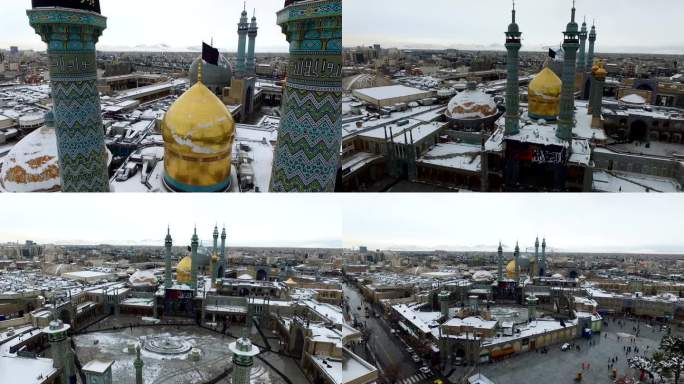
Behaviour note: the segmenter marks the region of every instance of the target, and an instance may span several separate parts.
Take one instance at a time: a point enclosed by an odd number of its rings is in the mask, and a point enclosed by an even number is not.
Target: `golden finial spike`
[[[198,75],[197,77],[198,83],[202,83],[202,76],[203,60],[202,58],[199,62],[198,69]]]

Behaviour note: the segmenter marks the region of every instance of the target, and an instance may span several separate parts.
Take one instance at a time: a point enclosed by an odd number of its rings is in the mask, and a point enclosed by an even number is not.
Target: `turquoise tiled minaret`
[[[556,134],[559,139],[569,141],[572,139],[572,132],[575,125],[574,116],[574,101],[577,52],[579,45],[579,27],[575,20],[576,9],[573,4],[571,20],[564,33],[565,36],[563,46],[565,56],[564,59],[562,75],[562,85],[558,126]]]
[[[165,288],[170,288],[173,284],[171,261],[172,239],[170,233],[170,228],[167,228],[167,234],[165,240],[165,271],[164,284]]]
[[[64,324],[61,320],[55,320],[49,323],[49,326],[43,329],[43,333],[47,335],[48,341],[50,345],[51,356],[53,360],[53,367],[62,371],[57,382],[60,384],[68,384],[76,381],[76,375],[73,362],[73,355],[68,334],[71,325]]]
[[[545,276],[547,269],[547,263],[545,249],[546,251],[546,242],[545,237],[542,242],[541,264],[542,268],[540,275]]]
[[[198,249],[199,241],[195,227],[193,235],[191,239],[191,286],[196,293],[197,287],[198,265],[199,262],[198,259]]]
[[[516,22],[515,2],[512,12],[512,21],[506,33],[506,42],[505,46],[507,50],[507,80],[505,100],[506,104],[505,131],[505,135],[513,135],[519,133],[519,101],[520,97],[519,92],[519,52],[521,48],[521,33]]]
[[[503,266],[504,261],[503,260],[503,251],[501,242],[500,242],[498,247],[497,268],[497,277],[500,282],[504,279]]]
[[[225,251],[225,245],[227,236],[225,226],[224,226],[222,230],[221,237],[220,256],[222,268],[224,274],[227,267],[227,263]],[[221,279],[225,276],[221,275],[220,277]]]
[[[34,7],[27,11],[30,24],[47,45],[54,119],[56,129],[58,156],[63,192],[109,192],[107,153],[105,145],[99,93],[97,89],[96,43],[106,27],[106,18],[99,14],[99,2],[91,0],[85,5],[74,5],[74,9],[60,6],[64,1],[52,3],[46,0],[33,2]]]
[[[342,0],[308,0],[298,1],[286,0],[284,9],[278,12],[277,19],[290,45],[288,77],[284,92],[283,109],[273,167],[270,190],[276,192],[334,192],[340,158],[342,113],[341,109],[342,25]]]
[[[594,23],[591,28],[589,35],[589,46],[587,60],[586,64],[586,68],[590,70],[593,66],[595,49],[595,44],[597,37],[596,28]]]
[[[140,345],[136,345],[136,358],[134,362],[134,366],[136,375],[136,384],[143,384],[143,368],[144,364],[141,358],[140,350],[141,351]]]
[[[587,30],[587,25],[585,20],[582,24],[581,30],[579,35],[580,39],[580,47],[578,61],[578,71],[583,73],[587,70],[586,59],[586,52]]]
[[[539,246],[539,241],[538,236],[535,241],[535,264],[536,270],[532,272],[537,275],[540,275],[541,266],[540,265],[539,252],[538,254]]]
[[[233,355],[233,360],[232,384],[250,384],[250,374],[253,364],[254,356],[259,355],[259,348],[251,343],[250,339],[246,337],[242,337],[234,342],[229,344],[229,348]]]
[[[514,251],[515,272],[515,276],[516,282],[519,282],[520,276],[520,259],[519,261],[520,252],[518,242],[516,242],[516,245]]]
[[[254,14],[252,18],[248,28],[248,49],[246,61],[246,73],[249,75],[255,75],[256,70],[255,51],[255,42],[258,32],[257,20]]]
[[[238,47],[236,69],[237,74],[240,76],[244,75],[246,71],[246,56],[245,58],[246,49],[247,37],[249,29],[248,16],[246,9],[246,2],[245,7],[241,15],[240,21],[238,25],[238,33],[239,37],[238,42]]]

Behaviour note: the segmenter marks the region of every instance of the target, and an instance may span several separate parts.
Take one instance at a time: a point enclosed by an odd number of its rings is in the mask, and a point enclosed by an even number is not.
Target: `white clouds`
[[[189,243],[194,225],[198,225],[198,234],[202,240],[210,241],[214,224],[227,225],[228,244],[245,246],[341,247],[341,207],[324,196],[292,195],[247,195],[219,194],[215,195],[195,194],[191,195],[169,194],[101,194],[97,195],[37,194],[18,195],[2,194],[0,198],[2,210],[2,221],[0,225],[0,242],[31,239],[41,242],[71,242],[130,244],[162,244],[168,223],[175,243],[179,245]]]
[[[523,247],[533,245],[535,236],[546,236],[550,247],[563,250],[586,251],[684,252],[684,239],[679,235],[684,224],[684,198],[677,195],[655,195],[643,194],[623,195],[603,194],[561,195],[539,194],[461,194],[457,195],[384,195],[380,198],[365,198],[361,196],[344,196],[344,247],[357,247],[364,244],[371,248],[418,249],[494,249],[500,240],[511,248],[518,239]]]
[[[380,1],[344,0],[344,46],[368,45],[378,42],[386,46],[443,48],[476,45],[481,50],[494,44],[503,50],[504,33],[510,20],[511,2],[503,0],[482,0],[476,1],[454,0],[436,0],[420,1],[408,0]],[[684,2],[668,0],[621,0],[619,7],[612,1],[578,0],[577,5],[577,17],[580,24],[585,15],[589,24],[596,18],[599,36],[597,46],[598,52],[621,51],[675,51],[680,54],[684,53],[684,38],[682,40],[680,15],[684,12]],[[517,20],[523,33],[523,45],[529,49],[558,45],[562,39],[562,32],[570,19],[571,0],[517,0]]]
[[[365,245],[372,249],[469,250],[494,250],[500,240],[509,249],[519,240],[522,249],[533,246],[535,236],[546,236],[551,249],[571,251],[670,253],[684,253],[684,238],[680,235],[684,224],[684,196],[677,194],[359,194],[291,195],[265,194],[244,195],[232,194],[105,194],[94,195],[44,194],[1,195],[0,242],[34,240],[40,242],[133,244],[162,245],[168,223],[176,245],[188,245],[195,224],[202,240],[209,244],[214,223],[228,226],[228,244],[240,246],[329,247],[355,247]]]
[[[237,51],[237,26],[243,6],[243,0],[196,0],[192,1],[168,0],[101,0],[102,12],[108,19],[108,26],[99,43],[98,48],[105,49],[112,47],[165,44],[178,49],[201,46],[202,40],[209,42],[213,37],[216,46],[231,51]],[[24,49],[37,49],[44,50],[45,46],[29,25],[26,10],[31,2],[24,0],[2,0],[2,11],[0,18],[0,46],[5,48],[11,45],[18,45]],[[283,8],[283,0],[249,0],[247,4],[250,19],[255,8],[260,30],[256,48],[257,52],[287,52],[288,46],[285,37],[276,23],[276,12]]]

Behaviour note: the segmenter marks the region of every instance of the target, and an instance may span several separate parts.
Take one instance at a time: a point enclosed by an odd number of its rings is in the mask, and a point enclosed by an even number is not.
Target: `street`
[[[421,376],[418,372],[419,365],[413,362],[410,355],[405,349],[406,347],[397,336],[392,335],[386,320],[372,316],[376,309],[370,308],[370,304],[365,302],[359,291],[343,283],[343,292],[345,296],[349,298],[349,307],[351,316],[363,324],[363,327],[370,330],[370,335],[369,344],[374,353],[380,367],[381,371],[391,366],[398,370],[398,382],[405,380],[414,384],[419,381],[407,379]],[[360,345],[353,350],[356,353],[372,362],[372,359],[363,351],[364,345]],[[368,305],[371,310],[371,318],[365,318],[365,307]],[[362,310],[358,310],[359,306]]]

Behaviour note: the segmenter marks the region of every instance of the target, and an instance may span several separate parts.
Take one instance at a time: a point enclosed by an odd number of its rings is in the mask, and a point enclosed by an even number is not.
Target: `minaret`
[[[521,33],[516,22],[516,17],[515,2],[513,2],[512,21],[506,33],[506,42],[505,46],[507,50],[507,80],[505,100],[506,104],[505,131],[505,135],[513,135],[519,133],[519,53],[521,46]]]
[[[449,304],[450,292],[448,291],[441,291],[438,295],[438,301],[440,305],[440,309],[443,320],[445,321],[449,319]]]
[[[170,234],[170,228],[167,227],[167,234],[165,240],[165,270],[164,285],[166,289],[170,288],[173,284],[171,265],[172,238]]]
[[[518,242],[516,242],[516,244],[514,252],[515,272],[515,276],[516,282],[519,282],[520,276],[520,267],[519,258],[520,254]]]
[[[197,252],[199,243],[199,241],[195,227],[193,235],[191,239],[191,286],[196,293],[197,288],[198,262]]]
[[[608,72],[605,70],[603,62],[599,61],[592,67],[592,78],[590,95],[589,112],[592,116],[591,128],[602,128],[602,107],[603,93],[605,81]]]
[[[563,65],[560,113],[556,135],[559,139],[570,141],[572,138],[572,132],[575,125],[574,116],[574,101],[577,51],[579,47],[579,28],[575,20],[576,9],[573,1],[572,15],[571,20],[564,33],[565,38],[563,43],[563,47],[565,56]]]
[[[586,68],[591,69],[593,66],[594,57],[595,43],[597,36],[596,31],[595,24],[593,24],[590,31],[589,36],[589,46],[587,60],[586,64]]]
[[[60,319],[49,322],[49,326],[43,329],[43,333],[47,334],[49,345],[50,343],[51,355],[53,362],[53,367],[61,371],[59,384],[67,384],[75,382],[76,378],[73,363],[73,358],[68,333],[70,325],[63,323]]]
[[[229,344],[229,348],[233,355],[233,361],[234,365],[232,375],[232,384],[250,384],[250,372],[253,365],[253,357],[259,354],[259,348],[255,346],[251,343],[250,339],[246,337],[242,337],[234,342]]]
[[[219,234],[217,225],[216,223],[213,233],[213,248],[212,253],[214,254],[218,254],[218,240]]]
[[[540,275],[543,276],[547,275],[546,274],[547,266],[545,250],[546,248],[546,244],[545,237],[542,242],[542,258],[541,262],[542,268]]]
[[[533,294],[526,298],[526,300],[528,307],[528,322],[536,320],[536,309],[539,299]]]
[[[498,249],[497,268],[497,276],[499,281],[501,281],[504,279],[503,270],[503,262],[504,264],[503,257],[503,251],[501,242],[500,241]]]
[[[535,242],[535,265],[537,270],[532,272],[534,273],[533,274],[541,275],[540,272],[541,269],[539,256],[538,252],[539,248],[539,242],[538,237],[537,235]]]
[[[225,227],[224,225],[221,235],[221,242],[220,255],[221,261],[223,268],[224,274],[227,267],[227,263],[225,251],[225,244],[227,236]],[[218,277],[223,278],[223,275]]]
[[[136,384],[143,384],[143,373],[142,369],[144,365],[144,364],[141,358],[140,352],[141,350],[140,345],[137,345],[136,350],[136,358],[134,362],[134,366],[136,374]]]
[[[587,68],[586,61],[586,52],[587,30],[587,26],[586,21],[583,21],[580,33],[579,35],[580,39],[580,47],[578,59],[578,71],[582,73],[586,72]],[[591,69],[591,67],[588,68]]]
[[[246,60],[245,56],[246,48],[247,37],[249,29],[248,16],[246,9],[246,3],[245,1],[243,12],[242,10],[240,21],[238,25],[238,33],[239,37],[238,42],[238,47],[236,69],[238,76],[243,76],[246,71]]]
[[[68,8],[61,6],[35,7],[27,12],[30,24],[41,37],[47,46],[54,120],[57,140],[58,160],[60,168],[61,188],[62,192],[109,192],[108,165],[97,80],[96,43],[106,27],[106,18],[100,15],[99,0],[85,1],[72,1],[73,5]],[[47,3],[34,1],[33,3]]]
[[[248,46],[248,50],[246,62],[246,73],[249,75],[255,75],[256,68],[255,55],[255,40],[258,33],[257,20],[254,13],[248,28],[248,35],[249,41]]]
[[[289,68],[282,106],[282,115],[273,165],[270,190],[274,192],[333,192],[340,163],[340,152],[342,128],[341,111],[342,83],[342,0],[287,2],[285,8],[278,12],[277,19],[290,44]]]

